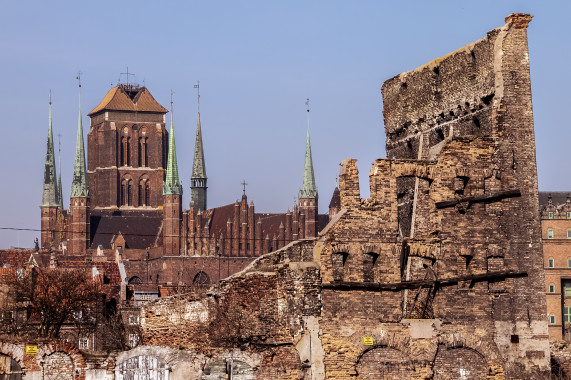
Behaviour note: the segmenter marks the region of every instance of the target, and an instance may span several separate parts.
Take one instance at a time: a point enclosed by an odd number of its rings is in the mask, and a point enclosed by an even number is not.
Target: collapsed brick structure
[[[352,379],[458,379],[546,378],[550,367],[537,184],[534,137],[526,28],[532,16],[514,13],[506,18],[506,25],[489,32],[486,37],[423,66],[390,79],[382,87],[388,158],[375,161],[369,173],[371,199],[361,199],[356,159],[343,160],[339,180],[341,210],[317,238],[295,242],[275,252],[262,256],[241,272],[220,283],[204,296],[189,295],[163,299],[149,304],[142,309],[144,344],[194,350],[194,362],[170,363],[174,374],[178,366],[194,369],[196,379],[217,379],[231,372],[233,379],[259,378]]]

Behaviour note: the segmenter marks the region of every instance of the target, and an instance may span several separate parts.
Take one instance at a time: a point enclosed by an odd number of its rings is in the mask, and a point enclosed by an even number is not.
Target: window
[[[139,315],[129,315],[129,325],[139,325]]]
[[[84,350],[89,349],[89,339],[87,338],[80,338],[79,341],[79,349],[80,349]]]
[[[548,268],[554,268],[554,260],[553,258],[549,258],[548,261]]]
[[[548,288],[548,293],[555,293],[555,286],[554,284],[550,284]]]
[[[556,323],[556,317],[552,315],[550,315],[549,318],[549,322],[552,326],[553,325]]]
[[[571,322],[571,307],[564,307],[563,321],[567,323]]]
[[[18,268],[16,271],[17,275],[17,279],[20,281],[24,279],[24,275],[23,268]],[[569,231],[568,232],[569,234]]]
[[[565,283],[564,286],[564,294],[566,297],[571,296],[571,283]]]
[[[553,239],[554,237],[553,229],[548,229],[547,232],[547,238],[549,239]]]
[[[132,347],[132,348],[137,346],[139,342],[139,335],[135,333],[130,333],[129,336],[129,346]]]
[[[551,211],[549,212],[548,213],[548,219],[553,219],[554,215],[555,214]]]
[[[571,268],[571,259],[568,258],[567,261],[567,267],[570,268]]]
[[[571,229],[568,229],[567,232],[567,239],[571,239]]]
[[[82,310],[75,310],[77,311],[73,311],[73,319],[77,321],[81,320],[82,318]]]
[[[571,219],[571,211],[567,211],[566,214],[567,219]]]

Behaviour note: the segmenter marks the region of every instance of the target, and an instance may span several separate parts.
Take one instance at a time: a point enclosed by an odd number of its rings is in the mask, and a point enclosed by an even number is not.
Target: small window
[[[548,293],[555,293],[555,286],[554,284],[550,284],[548,288]]]
[[[548,219],[553,219],[554,215],[552,211],[548,212]]]
[[[563,320],[564,322],[569,323],[571,322],[571,307],[564,307],[564,311]]]
[[[550,315],[549,318],[549,322],[552,326],[553,325],[556,323],[556,317],[554,315]]]
[[[568,229],[567,232],[567,239],[571,239],[571,229]]]
[[[139,315],[129,315],[129,325],[139,325]]]
[[[567,219],[571,219],[571,211],[567,211],[566,214]]]
[[[84,350],[89,349],[89,339],[87,338],[80,338],[79,341],[79,349],[80,349]]]
[[[548,268],[554,268],[554,260],[553,258],[549,258],[548,261]]]
[[[129,336],[129,346],[132,347],[132,348],[137,346],[139,342],[139,335],[135,333],[130,333]]]
[[[568,258],[567,261],[567,267],[570,268],[571,268],[571,259]]]
[[[547,232],[547,238],[549,239],[553,239],[554,237],[553,229],[548,229]]]
[[[571,283],[565,283],[564,286],[564,295],[567,297],[571,297]]]

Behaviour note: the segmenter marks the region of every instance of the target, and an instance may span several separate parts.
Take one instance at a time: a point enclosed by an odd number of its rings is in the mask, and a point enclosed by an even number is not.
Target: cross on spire
[[[249,184],[244,181],[246,180],[243,180],[241,184],[243,187],[243,195],[245,195],[246,185],[247,185]]]
[[[120,77],[122,75],[126,75],[126,84],[129,85],[129,75],[135,76],[135,74],[131,73],[129,73],[128,67],[128,65],[125,73],[120,73]],[[120,79],[119,77],[119,81],[120,83]]]
[[[82,72],[80,71],[78,71],[76,78],[78,81],[78,85],[80,89],[81,87],[81,78]],[[50,103],[51,101],[51,90],[50,92]]]

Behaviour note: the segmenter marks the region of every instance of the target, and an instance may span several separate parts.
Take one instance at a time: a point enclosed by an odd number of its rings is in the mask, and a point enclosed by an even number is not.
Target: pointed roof
[[[308,129],[307,134],[305,160],[303,176],[303,180],[302,187],[298,195],[300,199],[315,198],[318,196],[317,189],[315,184],[315,180],[312,159],[310,140],[309,130]]]
[[[81,98],[80,96],[79,113],[76,146],[74,170],[71,193],[70,198],[85,198],[89,197],[88,187],[87,183],[86,166],[82,121],[81,108]]]
[[[207,179],[206,173],[204,155],[201,128],[200,113],[199,111],[198,116],[196,135],[194,154],[193,163],[193,168],[191,178],[194,179]]]
[[[341,207],[340,196],[340,191],[338,187],[336,186],[333,193],[332,197],[329,204],[329,208],[339,208]]]
[[[59,159],[58,168],[58,184],[57,182],[58,190],[58,205],[63,211],[63,197],[62,190],[61,171],[61,154],[58,154],[58,161]]]
[[[179,179],[175,140],[173,125],[173,113],[171,107],[171,121],[169,142],[169,146],[167,163],[166,176],[165,181],[163,185],[163,195],[182,195],[182,186]]]
[[[51,94],[50,96],[49,119],[46,155],[45,160],[44,181],[43,185],[42,202],[41,207],[57,207],[59,204],[59,193],[56,180],[57,176],[56,171],[53,141],[52,122],[51,99]]]
[[[87,116],[91,116],[106,110],[117,111],[150,112],[165,113],[169,111],[158,103],[146,88],[137,86],[120,84],[109,91],[99,105],[92,110]]]

